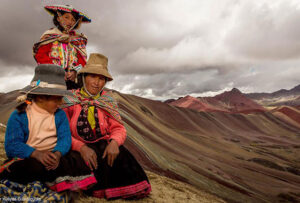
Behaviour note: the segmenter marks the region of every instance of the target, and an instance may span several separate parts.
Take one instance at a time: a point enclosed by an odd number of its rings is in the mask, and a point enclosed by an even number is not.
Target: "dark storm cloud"
[[[5,0],[1,1],[0,14],[1,33],[0,36],[1,40],[0,53],[0,59],[4,65],[9,66],[33,66],[35,62],[32,56],[32,47],[34,42],[38,40],[44,30],[46,30],[50,25],[50,20],[47,15],[42,15],[42,11],[38,5],[33,3],[38,1],[9,1]],[[3,66],[0,67],[3,69]]]
[[[242,5],[236,15],[238,19],[244,19],[236,22],[226,37],[226,41],[227,45],[237,56],[241,55],[245,57],[250,57],[255,60],[282,60],[292,58],[296,58],[300,56],[300,20],[299,2],[293,1],[279,1],[269,4],[262,2],[261,4],[254,6],[254,1]]]
[[[32,56],[32,46],[45,30],[53,26],[51,16],[43,10],[43,6],[50,4],[71,4],[92,18],[92,24],[83,24],[80,31],[88,36],[88,52],[100,52],[109,57],[109,68],[115,79],[110,85],[115,89],[125,92],[153,98],[158,97],[175,97],[181,95],[211,93],[234,87],[240,88],[246,91],[271,91],[283,88],[289,88],[300,83],[298,78],[300,61],[298,57],[300,52],[300,2],[295,0],[263,0],[259,1],[243,0],[204,1],[196,0],[172,0],[168,1],[156,0],[131,0],[125,1],[113,0],[61,1],[57,0],[45,1],[27,0],[21,1],[1,0],[0,19],[2,27],[0,34],[1,39],[0,54],[0,72],[2,78],[15,76],[20,80],[22,74],[27,76],[32,74],[35,62]],[[0,91],[11,90],[18,85],[15,81],[10,87],[9,82],[17,80],[12,78],[5,84],[0,84]]]

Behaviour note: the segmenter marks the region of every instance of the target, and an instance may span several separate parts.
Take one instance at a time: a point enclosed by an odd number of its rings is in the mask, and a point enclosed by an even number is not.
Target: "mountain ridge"
[[[168,100],[167,104],[175,106],[192,109],[197,111],[214,112],[240,113],[262,112],[267,110],[264,107],[258,104],[254,101],[245,96],[241,91],[234,87],[231,91],[226,91],[213,97],[198,97],[196,98],[189,95],[174,101]]]
[[[244,94],[247,96],[252,99],[257,100],[259,100],[265,98],[265,99],[276,98],[286,96],[300,95],[300,84],[288,90],[286,89],[281,89],[277,91],[270,93],[252,93]]]

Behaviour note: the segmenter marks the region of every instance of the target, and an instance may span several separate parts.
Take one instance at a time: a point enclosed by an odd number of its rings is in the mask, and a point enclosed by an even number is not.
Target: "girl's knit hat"
[[[69,91],[68,91],[64,80],[65,72],[60,66],[52,64],[39,64],[35,69],[35,74],[30,84],[24,88],[19,91],[25,95],[20,96],[17,98],[17,102],[23,102],[27,99],[27,95],[30,94],[45,95],[62,96],[71,95],[73,94]]]

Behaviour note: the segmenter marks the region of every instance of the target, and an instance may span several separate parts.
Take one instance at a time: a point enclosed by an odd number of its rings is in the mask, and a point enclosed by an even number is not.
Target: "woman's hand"
[[[31,157],[36,159],[42,163],[46,168],[46,169],[50,170],[47,168],[56,168],[58,165],[59,161],[54,153],[47,151],[43,151],[35,150],[31,155]]]
[[[111,141],[107,146],[103,154],[102,158],[105,158],[107,156],[108,165],[112,167],[114,162],[114,161],[118,155],[119,153],[119,148],[118,144],[115,140],[111,140]]]
[[[60,160],[61,156],[61,152],[57,151],[51,154],[54,154],[55,159],[56,163],[53,165],[47,166],[46,169],[49,170],[54,170],[58,167]]]
[[[86,145],[83,145],[80,149],[80,153],[85,162],[88,164],[89,168],[93,171],[95,169],[97,169],[98,165],[97,160],[97,156],[94,150],[90,148]]]
[[[77,75],[76,71],[72,70],[65,73],[65,80],[68,80],[75,81],[75,79]]]

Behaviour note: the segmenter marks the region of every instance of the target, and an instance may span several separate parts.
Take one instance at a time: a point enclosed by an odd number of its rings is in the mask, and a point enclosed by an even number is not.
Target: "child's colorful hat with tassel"
[[[49,14],[54,16],[57,11],[69,12],[69,13],[73,12],[77,13],[81,18],[82,16],[82,22],[85,23],[90,23],[91,21],[91,20],[88,16],[74,8],[72,7],[74,6],[68,5],[53,5],[51,6],[46,6],[44,7],[45,9]]]

